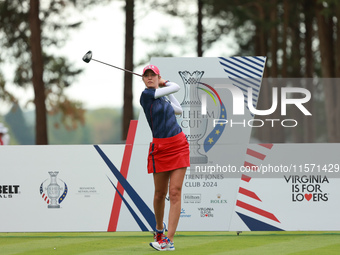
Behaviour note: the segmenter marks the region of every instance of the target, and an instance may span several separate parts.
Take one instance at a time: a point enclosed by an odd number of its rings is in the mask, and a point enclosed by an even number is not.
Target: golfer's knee
[[[181,188],[177,188],[178,187],[174,188],[171,188],[169,191],[169,197],[171,202],[173,203],[180,202],[181,200]]]
[[[167,193],[163,191],[155,191],[154,196],[154,200],[158,201],[162,201],[165,200],[166,196]]]

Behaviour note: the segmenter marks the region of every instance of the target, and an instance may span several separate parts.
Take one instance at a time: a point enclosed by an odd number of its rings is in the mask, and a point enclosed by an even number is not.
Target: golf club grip
[[[125,71],[141,77],[142,77],[142,75],[135,73],[126,69],[121,68],[107,63],[97,60],[92,58],[92,60],[106,65],[119,69],[123,71]]]

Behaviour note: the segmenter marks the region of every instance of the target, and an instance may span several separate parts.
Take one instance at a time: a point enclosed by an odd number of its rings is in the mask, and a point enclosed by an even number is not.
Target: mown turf
[[[340,254],[340,232],[246,232],[242,233],[238,236],[235,232],[179,232],[175,237],[175,246],[176,250],[171,252],[175,254],[265,254],[297,254],[302,255],[319,254]],[[65,255],[70,254],[94,255],[115,254],[154,254],[158,253],[149,246],[149,242],[152,241],[152,234],[144,232],[117,232],[113,233],[0,233],[0,255],[16,254],[35,255],[61,254]]]

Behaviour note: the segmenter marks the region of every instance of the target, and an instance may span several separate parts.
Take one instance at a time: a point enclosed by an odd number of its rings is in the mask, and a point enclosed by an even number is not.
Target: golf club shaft
[[[119,69],[123,71],[125,71],[141,77],[143,76],[139,74],[138,74],[126,69],[122,68],[106,63],[92,58],[92,60],[106,65]]]

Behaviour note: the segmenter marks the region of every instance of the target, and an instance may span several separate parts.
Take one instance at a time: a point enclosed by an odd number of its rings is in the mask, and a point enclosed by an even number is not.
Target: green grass
[[[302,255],[319,254],[339,254],[340,248],[340,232],[244,232],[237,236],[235,232],[179,232],[175,237],[175,244],[176,250],[170,253],[179,254],[261,254],[297,254]],[[78,254],[87,255],[94,254],[98,255],[111,254],[154,254],[158,253],[148,245],[152,240],[152,234],[145,232],[121,232],[107,233],[103,232],[97,233],[80,233],[0,233],[0,255],[19,254],[36,255],[61,254],[65,255],[72,254]]]

